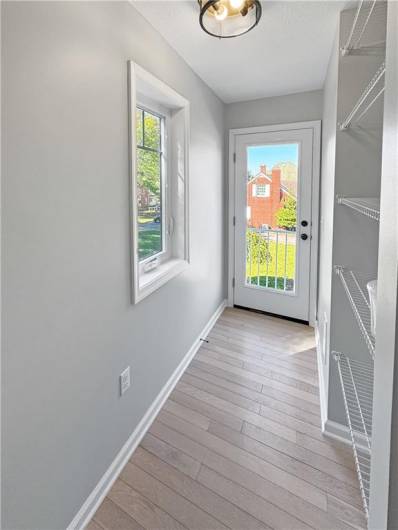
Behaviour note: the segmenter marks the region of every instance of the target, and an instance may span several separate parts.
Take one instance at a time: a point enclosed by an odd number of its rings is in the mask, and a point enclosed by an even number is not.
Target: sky
[[[248,169],[252,175],[258,173],[260,165],[264,164],[270,168],[272,168],[276,163],[289,161],[298,165],[298,148],[299,144],[268,144],[270,145],[254,146],[250,146],[247,151],[248,163]]]

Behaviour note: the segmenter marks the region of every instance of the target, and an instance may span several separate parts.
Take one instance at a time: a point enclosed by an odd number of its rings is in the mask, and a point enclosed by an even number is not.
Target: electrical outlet
[[[130,366],[128,366],[120,375],[120,395],[122,395],[127,391],[130,386],[131,382],[130,377]]]

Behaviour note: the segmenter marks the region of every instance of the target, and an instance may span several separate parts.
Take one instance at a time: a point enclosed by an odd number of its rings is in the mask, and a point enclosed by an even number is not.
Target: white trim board
[[[235,176],[235,161],[234,157],[236,136],[244,134],[255,134],[255,133],[313,128],[313,158],[312,165],[313,169],[312,190],[312,231],[311,254],[310,296],[309,307],[309,322],[311,326],[315,325],[317,309],[317,304],[318,248],[319,231],[320,167],[321,143],[321,120],[314,120],[301,122],[260,126],[244,128],[230,129],[229,134],[228,188],[228,299],[228,306],[234,306],[234,290],[232,284],[235,273],[234,268],[234,264],[235,260],[234,255],[235,251],[234,244],[234,220],[235,188],[234,184]]]
[[[184,372],[201,345],[201,339],[207,336],[226,306],[226,300],[224,300],[216,310],[195,340],[193,344],[151,405],[135,429],[117,455],[94,489],[88,497],[72,521],[67,528],[67,530],[83,530],[92,518],[105,497],[126,464],[148,430]]]
[[[317,362],[319,385],[319,397],[320,401],[321,423],[322,432],[324,432],[327,421],[328,409],[328,397],[324,379],[324,372],[323,355],[327,355],[327,352],[322,351],[321,337],[319,327],[319,323],[316,319],[314,329],[315,333],[317,356]]]
[[[324,425],[323,434],[327,437],[348,445],[352,448],[352,443],[349,428],[346,426],[331,420],[327,420]],[[358,448],[365,452],[369,451],[365,436],[364,436],[359,433],[355,433],[355,440],[357,448]]]

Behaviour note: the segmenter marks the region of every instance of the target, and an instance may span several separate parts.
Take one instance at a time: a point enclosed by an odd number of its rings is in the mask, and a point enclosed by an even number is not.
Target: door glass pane
[[[298,172],[299,162],[299,143],[281,143],[276,144],[249,146],[247,150],[247,195],[246,254],[246,284],[261,288],[289,292],[295,292],[296,271],[297,225],[296,213],[297,209]]]

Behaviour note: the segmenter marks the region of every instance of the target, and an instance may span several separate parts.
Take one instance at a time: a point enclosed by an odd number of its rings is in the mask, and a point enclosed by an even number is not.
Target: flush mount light
[[[261,18],[262,10],[261,5],[259,0],[198,0],[200,7],[200,14],[199,21],[203,30],[210,35],[220,38],[230,38],[239,36],[248,32],[256,26]]]

